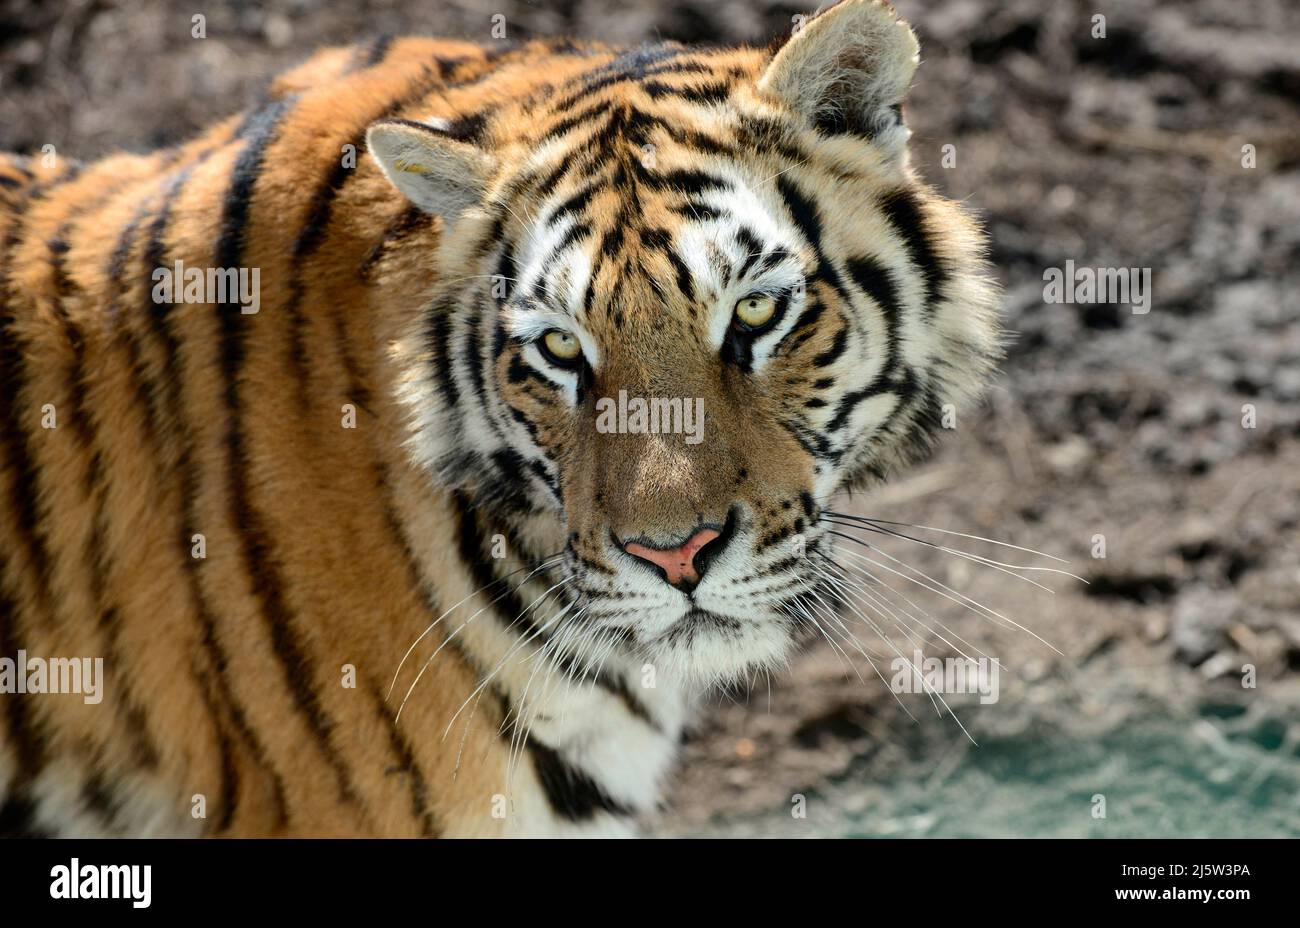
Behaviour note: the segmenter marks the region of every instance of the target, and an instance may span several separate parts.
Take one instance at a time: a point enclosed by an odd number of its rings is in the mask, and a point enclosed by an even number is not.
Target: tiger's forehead
[[[792,286],[813,262],[808,248],[752,169],[715,157],[695,168],[671,168],[659,175],[666,181],[647,183],[620,167],[595,177],[584,177],[540,203],[521,235],[515,250],[516,291],[522,302],[594,326],[607,319],[616,329],[642,321],[663,322],[668,318],[708,321],[707,307],[725,300],[732,289],[777,288]]]

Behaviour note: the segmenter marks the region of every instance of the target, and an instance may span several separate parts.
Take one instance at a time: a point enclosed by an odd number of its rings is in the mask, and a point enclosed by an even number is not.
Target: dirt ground
[[[1001,540],[1068,560],[1068,564],[954,535],[913,534],[1003,561],[1068,569],[1084,579],[1022,570],[1046,591],[993,567],[880,533],[858,552],[881,563],[894,556],[956,591],[882,574],[895,610],[884,630],[904,652],[992,654],[1004,667],[997,703],[955,696],[956,720],[921,695],[894,695],[863,657],[845,643],[812,645],[785,674],[718,697],[689,743],[669,807],[650,828],[665,835],[1300,835],[1300,277],[1300,7],[1289,0],[1070,2],[905,0],[896,4],[920,34],[924,57],[908,107],[915,157],[926,178],[979,212],[989,227],[1013,343],[987,405],[963,414],[935,458],[879,490],[844,503],[846,511]],[[172,142],[249,101],[268,76],[318,47],[381,32],[422,32],[488,40],[491,14],[504,12],[510,38],[568,33],[619,43],[658,39],[767,42],[801,6],[763,1],[599,2],[592,0],[413,2],[278,0],[263,3],[0,0],[0,148],[33,152],[48,143],[78,158]],[[1043,271],[1070,261],[1089,267],[1151,268],[1154,294],[1147,314],[1121,304],[1045,303]],[[888,680],[892,644],[872,639],[861,622],[856,632]],[[189,38],[193,13],[206,15],[207,39]],[[1106,38],[1092,37],[1096,13],[1106,16]],[[978,615],[961,596],[998,613]]]

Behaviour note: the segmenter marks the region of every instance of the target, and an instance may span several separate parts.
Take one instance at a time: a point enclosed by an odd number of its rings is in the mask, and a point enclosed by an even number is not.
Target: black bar
[[[921,918],[1023,912],[1071,916],[1096,910],[1165,912],[1182,917],[1194,908],[1228,917],[1243,907],[1283,905],[1283,879],[1294,879],[1295,843],[1252,839],[1083,841],[1041,840],[709,841],[573,842],[545,847],[524,841],[290,840],[68,840],[0,841],[0,898],[8,915],[28,911],[219,916],[288,913],[292,915],[400,912],[437,921],[473,905],[469,918],[493,919],[495,906],[539,905],[538,913],[581,910],[617,887],[617,893],[670,917],[688,914],[697,895],[740,913],[754,906],[761,913],[774,895],[811,913],[860,908],[864,920],[892,911]],[[136,908],[131,899],[54,899],[51,892],[74,857],[84,880],[87,865],[149,865],[149,906]]]

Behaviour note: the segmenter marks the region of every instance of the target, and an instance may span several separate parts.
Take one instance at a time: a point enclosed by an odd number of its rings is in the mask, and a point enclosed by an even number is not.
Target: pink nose
[[[664,550],[651,548],[639,543],[631,542],[624,545],[624,549],[627,553],[644,560],[662,569],[667,582],[673,586],[693,588],[701,579],[695,563],[696,556],[701,549],[720,536],[720,532],[709,527],[698,531],[679,547]]]

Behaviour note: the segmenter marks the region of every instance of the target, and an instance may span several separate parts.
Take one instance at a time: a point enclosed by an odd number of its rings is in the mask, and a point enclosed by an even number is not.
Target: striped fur
[[[404,37],[324,52],[273,83],[256,107],[179,148],[81,165],[0,158],[0,653],[105,658],[104,701],[91,706],[75,695],[0,695],[0,831],[13,834],[418,835],[619,834],[658,803],[691,702],[702,688],[784,660],[800,631],[784,605],[811,582],[800,553],[828,544],[816,516],[833,491],[881,478],[928,446],[942,406],[973,397],[995,358],[997,337],[976,227],[910,173],[898,101],[914,66],[915,43],[883,5],[847,0],[774,49],[611,48],[560,41],[497,47]],[[452,177],[457,207],[408,203],[364,146],[368,128],[417,131],[487,173]],[[618,393],[703,398],[706,440],[597,432],[593,403]],[[153,300],[153,273],[180,260],[187,266],[260,268],[260,312],[247,315],[236,302],[173,305]],[[726,527],[728,543],[689,598],[619,548],[619,538],[665,544],[701,522]],[[775,294],[782,314],[775,331],[746,341],[729,329],[732,303],[752,290]],[[578,372],[559,370],[539,351],[538,335],[557,324],[576,332],[588,359]],[[847,80],[832,68],[862,70],[862,98],[823,105]],[[835,56],[835,33],[859,43],[854,61]],[[41,427],[49,403],[58,426]]]

